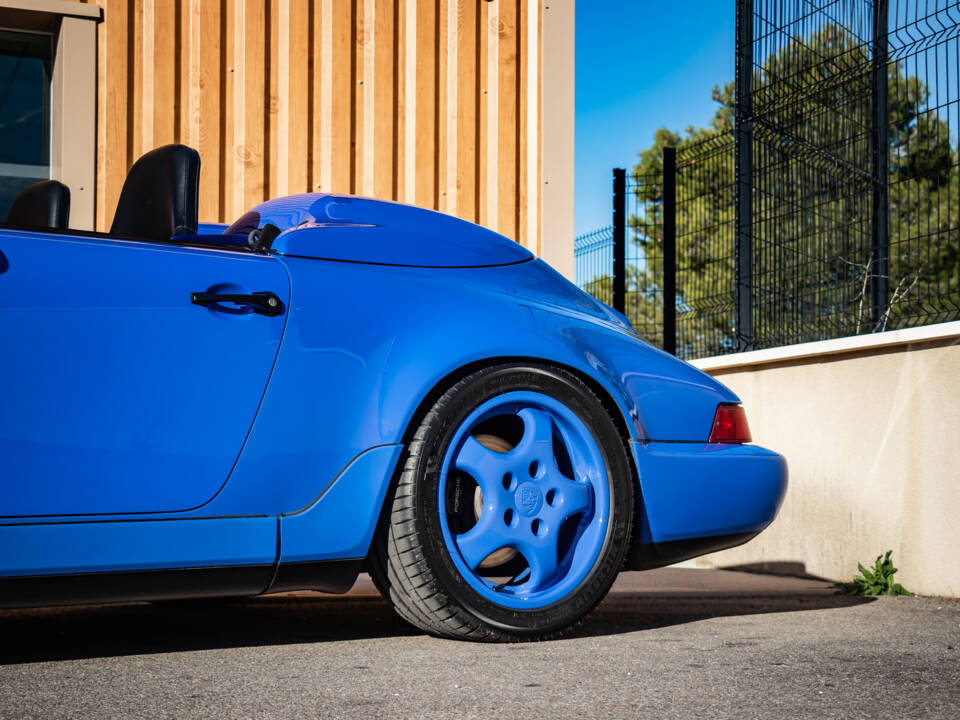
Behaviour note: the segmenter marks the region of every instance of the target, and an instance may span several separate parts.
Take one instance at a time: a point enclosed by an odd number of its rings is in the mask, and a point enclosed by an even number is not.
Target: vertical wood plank
[[[324,7],[332,6],[324,15],[323,33],[325,38],[324,57],[329,53],[329,62],[323,62],[321,68],[325,79],[323,92],[327,120],[321,122],[329,134],[325,136],[328,147],[324,155],[330,159],[324,166],[324,172],[329,174],[322,190],[326,192],[354,192],[358,173],[356,144],[361,115],[358,99],[362,86],[358,86],[362,62],[361,47],[355,42],[360,32],[359,13],[363,9],[358,2],[346,3],[341,0],[325,0]]]
[[[476,68],[477,76],[476,121],[475,125],[477,162],[476,175],[476,192],[477,202],[475,222],[482,225],[487,225],[487,194],[485,190],[489,163],[487,157],[489,145],[488,100],[487,89],[489,82],[489,60],[491,49],[496,52],[495,48],[491,48],[488,24],[491,16],[497,14],[492,2],[478,2],[476,6],[477,28]]]
[[[416,25],[410,23],[410,14],[416,15],[416,3],[412,0],[396,0],[394,21],[396,42],[395,49],[396,62],[394,91],[396,111],[394,129],[396,162],[393,169],[394,173],[395,199],[404,202],[412,202],[415,191],[415,132],[411,132],[414,126],[410,121],[410,111],[415,118],[416,96],[411,90],[415,85],[416,43]],[[409,179],[413,184],[408,184]]]
[[[529,124],[530,115],[526,100],[528,93],[528,77],[530,61],[529,54],[529,44],[530,0],[518,0],[519,9],[518,26],[519,55],[518,64],[518,177],[517,195],[519,227],[517,241],[528,248],[529,189],[527,181],[528,166]]]
[[[414,136],[412,146],[414,161],[408,163],[409,170],[414,176],[412,181],[415,185],[413,197],[408,201],[426,207],[439,208],[438,185],[438,163],[441,152],[441,139],[438,134],[437,121],[438,86],[438,0],[411,0],[411,4],[416,8],[416,54],[414,69],[416,76],[413,80],[407,79],[406,87],[415,99],[415,112],[408,114],[408,123]]]
[[[309,0],[272,0],[270,4],[270,51],[268,61],[270,69],[269,90],[269,124],[270,151],[267,169],[271,179],[267,196],[272,197],[304,192],[308,189],[308,167],[309,149],[307,123],[310,116],[308,79],[309,73]]]
[[[177,10],[176,29],[176,49],[178,54],[177,63],[178,75],[175,89],[178,96],[178,108],[174,127],[175,142],[181,143],[196,147],[187,141],[190,130],[191,102],[193,95],[191,87],[195,47],[198,52],[200,45],[194,43],[192,35],[192,14],[194,10],[195,0],[175,0]]]
[[[518,239],[517,190],[519,179],[517,160],[518,128],[517,65],[519,52],[517,30],[517,0],[501,0],[497,28],[499,51],[498,62],[494,67],[498,77],[497,87],[498,99],[496,111],[490,114],[495,117],[498,133],[496,150],[492,153],[497,159],[496,168],[491,185],[487,190],[498,199],[491,207],[495,214],[491,214],[491,226],[495,226],[499,232],[513,239]]]
[[[283,164],[287,169],[287,193],[301,193],[309,190],[308,170],[309,154],[309,77],[310,67],[309,58],[310,16],[309,0],[290,0],[288,37],[286,46],[281,45],[280,50],[288,59],[288,72],[287,85],[280,97],[281,108],[286,114],[285,121],[287,140],[280,146],[287,157]]]
[[[459,20],[459,0],[441,0],[443,9],[443,25],[446,31],[441,33],[441,45],[443,81],[442,85],[443,93],[440,103],[440,115],[443,126],[443,138],[445,146],[442,150],[441,159],[443,166],[442,201],[439,209],[450,214],[458,214],[458,172],[459,104],[458,100]]]
[[[183,128],[180,141],[198,150],[201,157],[199,204],[199,217],[201,222],[215,222],[222,218],[220,190],[221,185],[220,76],[226,69],[221,67],[221,56],[219,45],[221,25],[227,21],[221,14],[220,3],[207,0],[188,0],[184,34],[189,44],[189,52],[184,54],[187,68],[187,80],[183,86],[186,96]]]
[[[316,132],[319,122],[319,100],[317,96],[319,67],[319,50],[320,15],[319,0],[306,0],[307,27],[305,33],[305,46],[308,57],[305,82],[305,93],[304,104],[307,114],[305,125],[305,144],[306,156],[304,160],[306,178],[303,189],[308,192],[314,191],[319,178],[315,174],[316,156],[319,151],[319,136]]]
[[[265,13],[265,94],[265,155],[264,159],[265,187],[264,199],[288,194],[288,156],[281,151],[280,146],[288,141],[287,134],[288,128],[281,111],[281,105],[286,105],[285,91],[289,86],[289,56],[285,51],[284,43],[289,42],[289,22],[290,0],[266,0]]]
[[[108,231],[130,160],[128,149],[130,100],[128,51],[131,39],[128,25],[131,20],[127,0],[103,0],[104,20],[98,27],[98,128],[96,226],[99,231]]]
[[[498,182],[499,110],[500,106],[499,83],[500,39],[500,3],[483,3],[484,8],[490,8],[482,17],[481,33],[483,38],[484,48],[480,79],[481,90],[480,157],[479,179],[480,193],[479,223],[503,232],[498,223]]]
[[[264,57],[266,48],[264,40],[266,7],[265,0],[234,0],[235,18],[233,52],[234,80],[233,103],[233,142],[231,163],[234,167],[232,202],[233,215],[237,216],[258,203],[265,197],[264,146],[266,103],[266,83]]]
[[[145,78],[143,56],[145,51],[152,54],[152,36],[147,38],[144,31],[145,3],[151,0],[133,0],[133,37],[130,45],[132,104],[131,122],[132,160],[143,154],[146,137],[148,142],[152,142],[152,113],[148,118],[144,118],[144,90],[152,91],[152,73]]]
[[[238,0],[225,0],[223,23],[224,23],[223,42],[221,49],[221,56],[225,71],[223,81],[223,128],[221,156],[222,162],[221,212],[223,221],[228,222],[238,217],[236,208],[239,204],[236,197],[237,175],[237,166],[235,153],[238,119],[235,113],[237,90],[240,77],[237,66],[237,52],[236,43],[239,21],[237,14]]]
[[[177,64],[178,48],[176,33],[177,17],[177,3],[173,0],[145,0],[144,36],[144,118],[150,117],[152,135],[149,142],[144,143],[145,151],[163,145],[175,142],[176,117],[179,110],[179,98],[176,91],[178,70]],[[152,44],[151,52],[146,51],[148,43]],[[150,84],[148,91],[147,79],[148,75]]]
[[[267,40],[267,0],[246,0],[244,7],[245,16],[244,39],[244,102],[242,111],[247,114],[244,129],[242,158],[244,166],[244,192],[241,213],[266,199],[267,116],[272,113],[268,91],[265,59],[268,55]]]
[[[245,83],[244,40],[246,31],[245,0],[232,0],[231,25],[227,34],[230,39],[232,78],[230,94],[231,99],[230,112],[230,144],[227,148],[227,165],[229,169],[229,183],[227,190],[230,194],[228,216],[237,217],[243,212],[244,202],[244,154],[246,150],[243,143],[246,132],[245,124],[247,117],[245,106]]]
[[[478,18],[477,3],[473,0],[457,0],[458,38],[457,49],[457,160],[455,188],[457,192],[456,213],[460,218],[477,222],[477,185],[478,173],[477,136],[478,124],[477,105],[479,65],[478,61],[477,22]]]
[[[314,54],[319,63],[314,78],[315,83],[314,96],[317,126],[313,128],[314,140],[316,148],[313,158],[314,190],[329,192],[332,186],[333,169],[333,146],[334,142],[333,103],[334,92],[333,87],[334,71],[333,67],[334,47],[334,21],[333,0],[319,0],[318,28],[315,34]]]
[[[535,2],[536,21],[535,30],[531,20],[531,41],[530,54],[531,62],[537,65],[531,68],[531,86],[535,88],[527,98],[527,102],[532,104],[530,110],[533,115],[529,128],[532,146],[528,148],[530,163],[528,181],[532,188],[534,205],[529,219],[531,236],[528,240],[531,249],[539,256],[541,252],[542,238],[540,230],[541,196],[542,160],[542,76],[540,61],[542,54],[542,1]]]
[[[359,177],[355,185],[355,192],[372,197],[374,193],[374,152],[376,117],[376,109],[374,105],[376,97],[376,50],[377,0],[361,0],[362,12],[358,7],[357,40],[357,76],[361,85],[357,106],[357,166],[359,170]]]
[[[369,119],[372,123],[372,153],[368,154],[368,165],[372,165],[372,175],[371,196],[387,199],[396,199],[395,167],[397,159],[395,127],[397,112],[395,97],[396,50],[395,45],[395,0],[371,0],[374,7],[374,26],[372,71],[364,75],[372,81],[372,102]]]

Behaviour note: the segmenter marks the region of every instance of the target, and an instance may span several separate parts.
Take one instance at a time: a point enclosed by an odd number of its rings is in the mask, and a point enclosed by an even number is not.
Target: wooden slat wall
[[[198,149],[202,157],[200,220],[228,222],[265,198],[311,190],[359,194],[402,201],[447,212],[486,225],[539,251],[540,36],[541,0],[95,0],[105,11],[99,30],[97,228],[108,229],[126,171],[139,154],[165,143],[182,142]]]

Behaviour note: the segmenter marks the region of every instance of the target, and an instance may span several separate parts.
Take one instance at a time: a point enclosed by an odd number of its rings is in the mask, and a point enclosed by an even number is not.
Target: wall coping
[[[955,338],[960,342],[960,320],[917,327],[799,344],[692,360],[691,364],[704,371],[721,370],[786,362],[804,359],[830,356],[865,350],[887,348],[915,343]]]

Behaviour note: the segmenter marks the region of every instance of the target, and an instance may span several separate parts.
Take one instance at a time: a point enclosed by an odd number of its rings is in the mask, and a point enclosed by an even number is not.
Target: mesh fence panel
[[[960,10],[957,3],[938,0],[915,2],[848,0],[754,1],[753,23],[752,162],[752,210],[754,347],[770,347],[958,319],[957,130],[960,84],[957,69]]]
[[[747,50],[752,60],[749,98],[738,98],[739,116],[749,122],[749,164],[745,171],[749,200],[740,220],[750,248],[740,280],[749,288],[750,337],[744,344],[736,326],[737,246],[735,132],[708,128],[681,139],[676,150],[676,219],[677,355],[690,358],[734,352],[739,348],[764,348],[960,319],[960,141],[960,3],[941,0],[754,0],[748,16],[752,32]],[[635,169],[627,183],[626,293],[624,310],[641,336],[660,346],[663,339],[663,174]],[[612,300],[613,232],[610,227],[576,240],[578,283],[608,303]]]

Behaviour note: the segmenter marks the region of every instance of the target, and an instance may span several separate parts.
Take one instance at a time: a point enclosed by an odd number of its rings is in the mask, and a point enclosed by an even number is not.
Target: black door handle
[[[207,306],[229,303],[249,307],[254,313],[269,316],[276,316],[282,313],[284,308],[283,304],[279,297],[270,291],[261,291],[250,294],[240,294],[195,292],[191,293],[191,302],[196,305]],[[235,310],[223,308],[226,312],[244,312],[239,309]]]

